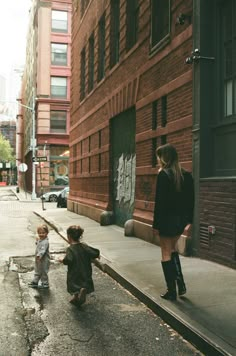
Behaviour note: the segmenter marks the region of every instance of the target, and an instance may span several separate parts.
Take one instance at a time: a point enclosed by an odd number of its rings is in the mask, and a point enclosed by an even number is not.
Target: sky
[[[31,7],[31,0],[1,0],[0,19],[0,42],[1,46],[0,63],[0,75],[4,77],[6,81],[5,82],[4,89],[0,88],[1,95],[0,110],[0,121],[3,114],[3,119],[5,118],[5,114],[12,117],[15,117],[17,106],[15,103],[19,95],[21,83],[21,76],[13,69],[22,68],[25,62],[26,52],[26,39],[29,21],[29,11]],[[7,106],[7,112],[6,114],[5,106]],[[1,83],[3,85],[2,80]]]
[[[31,0],[1,0],[0,23],[0,41],[1,45],[0,66],[0,74],[7,76],[12,69],[13,68],[19,66],[24,63],[25,59],[26,47],[26,36],[28,27],[29,17],[29,10],[31,6]]]

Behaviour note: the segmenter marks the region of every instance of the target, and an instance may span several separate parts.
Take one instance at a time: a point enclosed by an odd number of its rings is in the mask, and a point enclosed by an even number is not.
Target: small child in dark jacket
[[[67,277],[67,290],[73,297],[69,302],[73,304],[79,306],[86,302],[86,295],[94,291],[94,286],[92,278],[92,260],[100,257],[100,252],[99,250],[80,242],[84,231],[80,226],[72,225],[67,230],[67,235],[70,246],[67,248],[65,257],[59,261],[68,266]]]

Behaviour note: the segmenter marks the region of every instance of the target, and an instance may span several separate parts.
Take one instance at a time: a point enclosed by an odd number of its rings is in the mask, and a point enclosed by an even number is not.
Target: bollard
[[[16,187],[16,193],[19,193],[20,191],[19,187]]]

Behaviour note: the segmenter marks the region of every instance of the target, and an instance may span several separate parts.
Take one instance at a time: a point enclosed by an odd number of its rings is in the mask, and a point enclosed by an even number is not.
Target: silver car
[[[58,191],[53,191],[45,193],[40,197],[41,199],[47,202],[57,202],[59,194],[64,190],[62,189]]]

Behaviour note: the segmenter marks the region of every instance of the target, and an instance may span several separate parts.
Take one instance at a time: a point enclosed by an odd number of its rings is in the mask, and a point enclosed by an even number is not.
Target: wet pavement
[[[165,288],[163,274],[161,268],[161,255],[159,247],[134,237],[126,237],[122,228],[113,225],[107,226],[101,226],[96,222],[84,216],[78,215],[64,209],[54,209],[39,213],[48,223],[60,229],[62,235],[66,236],[66,230],[69,225],[80,224],[85,230],[85,241],[95,247],[100,248],[102,255],[102,263],[107,273],[117,280],[179,332],[207,355],[236,355],[236,270],[211,262],[197,258],[187,257],[180,257],[187,286],[187,294],[174,302],[166,301],[159,297]]]
[[[50,228],[49,236],[50,240],[51,264],[49,273],[50,285],[50,290],[33,289],[28,287],[28,282],[32,279],[34,267],[35,235],[37,226],[42,223],[42,208],[39,200],[20,200],[0,201],[0,219],[2,227],[0,258],[0,296],[1,300],[0,311],[1,315],[0,324],[0,356],[52,356],[56,355],[65,356],[133,356],[155,356],[178,355],[185,356],[202,355],[178,333],[107,274],[93,265],[93,274],[96,292],[89,295],[86,302],[81,308],[77,308],[69,303],[70,296],[66,289],[66,267],[58,262],[58,257],[62,257],[68,244],[55,232],[53,224],[48,224]],[[54,203],[47,203],[45,214],[54,211],[67,224],[78,223],[78,215],[66,216],[65,209],[57,209]],[[60,235],[64,236],[64,229],[57,224]],[[95,233],[96,224],[87,223]]]
[[[45,220],[52,228],[56,228],[62,236],[66,237],[66,229],[73,224],[80,224],[85,230],[84,241],[100,249],[102,255],[100,266],[115,279],[129,290],[169,324],[184,337],[195,345],[206,355],[236,355],[236,338],[235,334],[236,326],[236,270],[214,263],[196,258],[180,256],[188,291],[186,295],[175,302],[165,301],[158,296],[165,289],[165,285],[160,263],[161,259],[160,248],[137,238],[124,236],[124,230],[114,225],[108,226],[101,226],[96,222],[84,216],[78,215],[63,209],[48,208],[44,211],[38,206],[34,211],[37,216]],[[50,240],[53,248],[54,234],[52,229],[50,233]],[[66,242],[61,238],[62,249],[66,247]],[[55,235],[55,244],[57,239]]]
[[[14,262],[18,268],[23,303],[26,313],[25,318],[28,338],[31,347],[30,356],[52,356],[56,355],[65,356],[136,356],[177,355],[186,356],[202,354],[193,347],[142,303],[135,298],[105,273],[94,267],[93,276],[95,287],[95,293],[88,295],[86,303],[78,309],[69,303],[70,296],[66,290],[66,267],[57,262],[58,255],[51,254],[52,262],[49,273],[50,289],[46,290],[30,289],[26,284],[31,280],[33,273],[32,269],[33,263],[33,258],[14,258]]]

